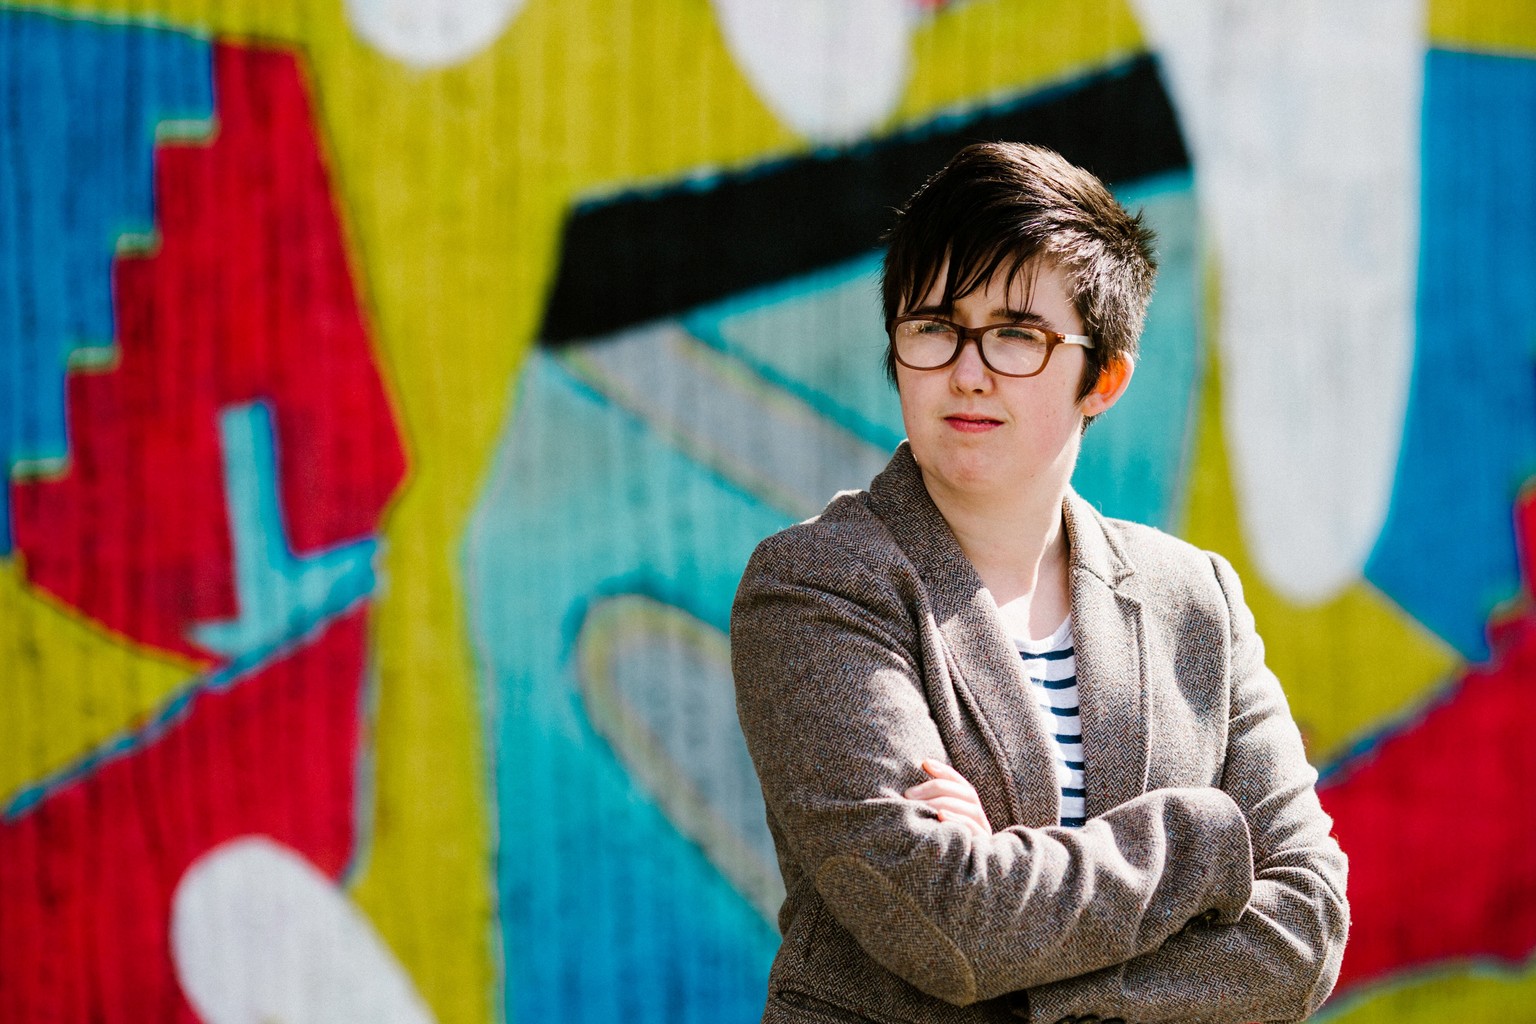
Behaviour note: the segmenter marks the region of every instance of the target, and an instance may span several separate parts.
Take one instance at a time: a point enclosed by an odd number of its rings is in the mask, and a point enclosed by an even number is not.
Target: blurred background
[[[1352,862],[1354,928],[1332,1021],[1536,1020],[1536,741],[1536,622],[1528,599],[1536,466],[1536,9],[1522,0],[100,0],[0,7],[0,707],[0,1021],[754,1022],[761,1011],[780,883],[732,702],[726,629],[734,585],[755,542],[870,478],[902,435],[896,398],[883,379],[876,274],[889,211],[967,141],[1041,141],[1097,172],[1159,232],[1162,270],[1133,390],[1087,436],[1075,486],[1108,513],[1155,523],[1236,562]]]

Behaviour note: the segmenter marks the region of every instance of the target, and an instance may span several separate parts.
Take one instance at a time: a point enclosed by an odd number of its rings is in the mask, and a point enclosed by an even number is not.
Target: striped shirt
[[[1061,793],[1061,826],[1080,827],[1086,820],[1084,780],[1084,765],[1074,650],[1070,614],[1051,637],[1038,641],[1018,636],[1013,638],[1023,660],[1025,671],[1035,689],[1036,698],[1056,753],[1056,774]]]

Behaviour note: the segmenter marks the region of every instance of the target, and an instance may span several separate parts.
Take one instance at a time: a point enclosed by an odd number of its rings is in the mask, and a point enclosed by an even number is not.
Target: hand
[[[920,768],[932,778],[905,791],[905,797],[925,804],[937,812],[939,820],[956,822],[983,836],[993,835],[991,827],[974,788],[958,771],[948,765],[932,760],[923,760]]]

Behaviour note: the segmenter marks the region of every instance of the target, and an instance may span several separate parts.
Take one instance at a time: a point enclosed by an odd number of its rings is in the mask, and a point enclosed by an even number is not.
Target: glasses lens
[[[1039,371],[1045,362],[1050,345],[1047,335],[1038,329],[1022,325],[1013,325],[990,329],[981,337],[986,361],[1000,373],[1015,375],[1030,375]]]
[[[936,368],[948,362],[954,354],[958,340],[958,334],[953,326],[942,321],[918,318],[905,320],[895,326],[894,342],[899,360],[907,366],[918,369]]]

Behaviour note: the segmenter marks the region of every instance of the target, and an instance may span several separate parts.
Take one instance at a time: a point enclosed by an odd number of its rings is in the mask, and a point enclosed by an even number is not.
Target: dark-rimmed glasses
[[[1065,343],[1093,349],[1094,343],[1089,336],[1060,333],[1026,323],[1003,323],[968,328],[944,319],[926,315],[911,315],[891,319],[888,328],[896,361],[912,370],[931,370],[945,368],[957,360],[966,342],[975,339],[982,362],[991,372],[1010,377],[1029,377],[1042,373],[1057,346]]]

